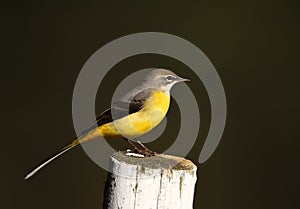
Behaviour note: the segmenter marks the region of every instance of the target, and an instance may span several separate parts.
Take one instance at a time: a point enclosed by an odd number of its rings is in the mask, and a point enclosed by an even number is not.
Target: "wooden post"
[[[196,171],[197,167],[190,161],[186,159],[174,156],[160,154],[156,156],[141,158],[128,156],[123,152],[113,153],[110,159],[110,165],[112,173],[108,174],[104,195],[104,200],[103,207],[106,209],[192,209],[193,207],[194,189],[196,181]]]

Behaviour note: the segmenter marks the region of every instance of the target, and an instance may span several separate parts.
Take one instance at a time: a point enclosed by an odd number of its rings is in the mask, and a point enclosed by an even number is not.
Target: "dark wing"
[[[97,127],[102,125],[124,117],[130,114],[137,112],[141,110],[146,100],[150,95],[152,91],[148,89],[147,89],[137,93],[130,101],[122,100],[116,102],[112,104],[111,108],[108,109],[102,113],[100,115],[92,125],[88,128],[82,132],[83,135],[96,128]]]

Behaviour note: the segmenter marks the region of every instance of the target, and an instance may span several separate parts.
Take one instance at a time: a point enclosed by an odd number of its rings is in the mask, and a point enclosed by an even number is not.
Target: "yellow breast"
[[[170,95],[164,92],[160,91],[154,91],[150,96],[145,102],[143,108],[139,111],[117,120],[107,124],[102,125],[99,129],[102,136],[110,138],[119,137],[123,136],[129,138],[134,138],[142,135],[148,132],[158,125],[162,120],[165,116],[169,108],[170,102]]]

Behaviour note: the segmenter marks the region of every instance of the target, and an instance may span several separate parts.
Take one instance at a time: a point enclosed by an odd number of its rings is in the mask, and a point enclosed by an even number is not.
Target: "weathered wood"
[[[113,154],[110,160],[110,165],[112,173],[109,173],[106,185],[103,205],[105,209],[188,209],[192,209],[193,207],[194,189],[196,181],[196,171],[197,167],[190,161],[186,159],[174,156],[161,154],[153,157],[139,158],[125,155],[123,152],[118,152]]]

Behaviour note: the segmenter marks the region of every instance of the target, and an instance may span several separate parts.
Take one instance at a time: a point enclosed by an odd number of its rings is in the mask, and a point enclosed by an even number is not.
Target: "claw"
[[[136,142],[145,150],[140,150],[142,151],[144,155],[148,156],[148,157],[156,155],[157,153],[149,149],[143,144],[139,141]]]
[[[131,140],[127,139],[125,140],[132,146],[134,154],[135,153],[141,154],[147,157],[155,156],[157,153],[149,149],[143,144],[139,141],[136,142],[144,149],[141,150],[137,148]]]

